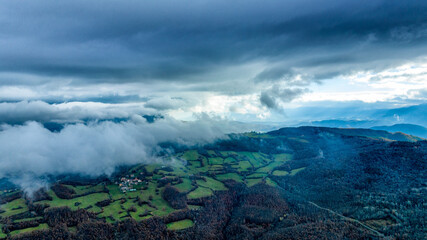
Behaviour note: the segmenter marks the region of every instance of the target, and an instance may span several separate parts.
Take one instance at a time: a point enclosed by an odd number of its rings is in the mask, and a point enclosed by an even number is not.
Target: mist
[[[196,121],[188,122],[179,121],[172,118],[159,119],[152,123],[148,123],[143,117],[134,116],[128,121],[117,123],[109,121],[93,122],[86,124],[68,124],[59,132],[51,132],[40,123],[33,121],[28,122],[23,125],[0,125],[0,178],[8,178],[29,193],[48,184],[41,179],[45,176],[64,174],[79,174],[92,177],[103,175],[111,175],[118,166],[142,163],[150,163],[162,161],[156,156],[160,152],[166,152],[159,145],[160,143],[171,142],[182,145],[192,146],[211,142],[219,138],[226,138],[226,133],[240,131],[241,126],[237,126],[225,120],[211,118],[201,115]]]

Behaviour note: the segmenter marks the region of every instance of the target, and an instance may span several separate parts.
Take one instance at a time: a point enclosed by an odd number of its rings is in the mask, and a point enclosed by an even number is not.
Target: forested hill
[[[307,137],[320,134],[325,133],[333,134],[343,136],[356,136],[363,137],[393,141],[408,141],[412,142],[422,140],[422,138],[410,135],[400,132],[392,133],[382,130],[365,129],[357,128],[333,128],[323,127],[301,126],[303,127],[291,128],[282,128],[278,130],[269,132],[268,134],[274,136],[305,136]]]
[[[266,133],[232,134],[227,138],[208,145],[191,148],[176,147],[173,155],[164,154],[161,163],[139,164],[122,168],[109,178],[99,178],[92,180],[83,178],[79,181],[77,176],[57,178],[48,189],[41,189],[31,197],[17,188],[0,193],[0,238],[19,239],[244,239],[427,239],[427,230],[425,224],[427,217],[427,141],[405,134],[363,129],[345,129],[314,127],[285,128]]]

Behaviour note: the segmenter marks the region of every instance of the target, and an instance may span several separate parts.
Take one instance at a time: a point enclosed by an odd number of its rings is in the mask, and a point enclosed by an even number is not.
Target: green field
[[[242,152],[241,154],[247,159],[248,159],[251,164],[254,168],[258,168],[266,164],[267,162],[265,158],[258,153],[254,152],[255,153],[249,152]]]
[[[273,173],[274,176],[285,176],[289,175],[289,172],[280,170],[275,170]]]
[[[52,207],[67,206],[74,210],[76,210],[80,208],[85,208],[92,207],[87,210],[98,213],[102,210],[94,204],[96,203],[103,200],[109,199],[109,194],[105,193],[97,193],[71,199],[62,199],[57,197],[56,194],[51,191],[50,190],[49,195],[52,197],[52,201],[44,200],[37,203],[45,203]]]
[[[113,200],[119,199],[123,197],[121,192],[117,185],[111,184],[113,185],[107,185],[108,191],[109,189],[109,194]]]
[[[158,195],[158,197],[156,197],[151,201],[154,206],[156,206],[157,210],[152,211],[152,215],[157,216],[165,216],[175,211],[165,200]]]
[[[224,163],[224,162],[223,158],[219,157],[212,157],[214,158],[209,158],[209,164],[212,165],[220,165]]]
[[[277,185],[277,183],[269,178],[266,179],[266,184],[271,186],[276,187]]]
[[[211,189],[203,187],[198,187],[198,188],[188,194],[187,196],[189,199],[193,199],[205,197],[211,196],[213,193]]]
[[[189,167],[193,168],[197,168],[201,167],[201,162],[199,161],[188,161],[189,165]]]
[[[296,175],[296,174],[305,169],[305,167],[300,168],[291,170],[290,174],[288,175],[292,176]]]
[[[13,201],[12,201],[0,206],[0,209],[4,210],[5,212],[1,214],[0,215],[0,216],[4,217],[8,217],[16,214],[23,213],[29,210],[26,204],[24,199],[17,199]]]
[[[220,153],[222,156],[223,157],[232,157],[237,155],[238,154],[234,151],[220,151]]]
[[[275,154],[274,156],[274,160],[279,162],[283,162],[290,161],[292,159],[292,155],[290,154]]]
[[[123,210],[121,205],[119,200],[118,200],[103,208],[103,211],[97,216],[103,217],[107,217],[111,216],[114,220],[120,220],[122,216],[126,216],[127,214],[124,208]],[[107,218],[107,220],[111,220],[109,219]]]
[[[194,187],[191,185],[192,181],[190,179],[186,178],[182,178],[183,181],[184,182],[173,186],[176,187],[179,191],[183,192],[187,192],[189,191]]]
[[[12,221],[14,222],[23,222],[27,221],[38,220],[42,219],[42,217],[33,217],[31,218],[18,219]]]
[[[76,187],[69,185],[64,185],[67,187],[74,190],[76,193],[76,195],[85,194],[91,192],[102,192],[104,188],[105,187],[101,184],[97,184],[99,185],[91,186],[92,185],[86,186],[76,186]]]
[[[195,223],[191,220],[189,219],[185,219],[183,220],[182,220],[170,223],[167,224],[167,228],[170,230],[180,230],[188,228],[193,226],[194,224]]]
[[[197,150],[189,150],[191,151],[186,151],[182,156],[185,160],[189,161],[193,160],[197,160],[199,156],[199,153],[198,155]]]
[[[248,170],[252,169],[252,166],[250,162],[248,161],[240,161],[238,164],[238,171],[243,172],[250,171]]]
[[[204,177],[204,180],[198,180],[196,181],[198,185],[202,187],[209,188],[212,190],[216,191],[227,190],[227,189],[222,182],[215,180],[209,177]]]
[[[239,174],[235,173],[228,173],[224,174],[216,175],[216,178],[221,181],[225,180],[229,180],[229,179],[233,180],[237,182],[242,182],[242,178]]]
[[[49,228],[47,224],[40,224],[39,226],[35,227],[29,228],[18,230],[17,230],[10,232],[10,235],[13,236],[23,233],[29,232],[33,231],[38,230],[48,229]]]
[[[103,183],[96,185],[77,186],[63,185],[75,192],[73,199],[61,199],[50,189],[47,193],[52,197],[52,201],[46,200],[35,202],[39,204],[47,204],[51,207],[67,206],[74,210],[83,208],[95,213],[100,218],[104,218],[108,222],[113,223],[128,218],[132,218],[138,221],[155,216],[162,217],[179,210],[174,209],[162,197],[162,192],[166,185],[174,186],[189,199],[197,199],[212,196],[217,191],[224,191],[228,190],[223,181],[232,180],[245,184],[250,187],[263,182],[272,186],[278,185],[269,176],[283,176],[288,175],[293,176],[305,168],[294,169],[290,173],[274,169],[292,158],[290,154],[283,154],[269,155],[257,152],[214,151],[210,150],[201,155],[196,149],[176,154],[172,165],[162,164],[137,165],[132,167],[127,174],[109,183]],[[24,199],[18,199],[2,205],[0,207],[4,212],[0,216],[7,217],[27,212],[28,208]],[[122,192],[118,184],[123,179],[132,179],[137,177],[141,179],[136,185],[132,185],[133,191]],[[166,226],[171,230],[185,229],[194,225],[191,220],[187,219],[170,223]],[[14,231],[10,234],[13,235],[38,229],[47,229],[46,223],[37,227]],[[96,207],[96,203],[104,200],[110,200],[110,204],[103,207]],[[42,216],[37,218],[18,219],[13,221],[42,220]],[[189,209],[199,210],[202,206],[188,205]],[[170,181],[166,184],[159,184],[166,180]],[[0,237],[6,237],[5,233],[0,233]],[[173,159],[169,157],[165,161]]]
[[[256,179],[248,179],[246,180],[248,188],[249,187],[250,187],[262,182],[262,179],[260,178]]]
[[[227,163],[232,164],[237,162],[237,160],[233,157],[228,157],[224,159],[224,163]]]
[[[250,175],[249,175],[245,178],[249,179],[248,178],[250,179],[251,178],[263,178],[267,176],[269,174],[263,173],[254,173]]]

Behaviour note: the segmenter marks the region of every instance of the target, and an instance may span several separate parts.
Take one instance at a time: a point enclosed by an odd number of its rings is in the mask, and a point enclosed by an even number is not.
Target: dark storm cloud
[[[129,94],[129,95],[106,94],[102,95],[103,94],[97,94],[92,96],[74,96],[70,97],[58,96],[37,96],[37,98],[35,99],[45,102],[49,104],[58,104],[66,102],[98,102],[103,103],[116,104],[134,102],[145,102],[150,99],[146,97],[141,97],[137,95],[133,95]],[[4,98],[0,96],[0,101],[3,101],[5,103],[9,102],[10,103],[17,102],[16,99],[12,99]]]
[[[257,75],[254,79],[257,82],[278,82],[280,81],[285,83],[289,86],[306,86],[318,79],[323,79],[326,77],[319,74],[317,75],[313,75],[306,73],[293,69],[284,68],[280,67],[271,67],[264,70]],[[336,75],[333,74],[328,76],[332,77]]]
[[[308,91],[308,89],[295,88],[291,89],[286,89],[288,88],[282,89],[277,86],[273,86],[272,88],[268,90],[261,93],[260,100],[261,104],[271,109],[279,110],[281,109],[280,104],[281,103],[285,103],[290,102],[304,93]]]
[[[260,61],[273,64],[282,69],[282,73],[266,68],[255,77],[256,81],[281,79],[305,72],[308,82],[372,67],[369,62],[384,60],[378,67],[391,65],[419,56],[426,47],[427,31],[427,2],[423,1],[335,1],[269,1],[200,1],[190,4],[168,1],[145,2],[133,1],[128,2],[114,1],[91,2],[83,1],[61,2],[54,1],[28,2],[4,1],[0,6],[0,72],[27,73],[36,76],[72,77],[70,84],[142,82],[165,81],[202,83],[233,80],[233,76],[223,79],[208,77],[207,74],[247,63]]]

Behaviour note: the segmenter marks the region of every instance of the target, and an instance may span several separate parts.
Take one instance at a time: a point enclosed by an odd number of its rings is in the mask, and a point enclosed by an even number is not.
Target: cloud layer
[[[106,95],[121,92],[123,101],[126,97],[155,95],[163,97],[166,93],[172,97],[184,92],[189,94],[201,91],[216,92],[227,95],[244,94],[259,94],[273,83],[279,83],[287,87],[308,85],[359,71],[381,70],[421,56],[426,51],[427,29],[427,4],[423,1],[387,1],[383,0],[365,1],[345,1],[329,0],[320,2],[311,0],[297,1],[269,1],[261,3],[257,1],[201,1],[191,4],[184,4],[166,0],[151,2],[130,1],[124,2],[113,1],[91,2],[84,1],[60,2],[48,0],[43,2],[33,1],[16,2],[4,0],[0,6],[0,59],[0,92],[13,89],[21,94],[0,97],[4,100],[43,100],[48,101],[63,100],[65,95],[72,99],[103,98],[93,92]]]
[[[169,118],[158,119],[153,123],[149,123],[142,117],[134,116],[131,120],[119,123],[108,121],[66,125],[60,132],[52,132],[46,129],[40,124],[36,122],[28,122],[24,125],[0,125],[0,178],[6,177],[24,187],[30,184],[25,179],[36,181],[38,177],[70,173],[81,174],[91,176],[110,175],[117,166],[158,161],[156,154],[165,150],[159,147],[159,143],[171,142],[190,146],[192,145],[208,143],[216,139],[225,137],[225,133],[239,131],[241,126],[234,125],[229,122],[211,119],[201,115],[198,121],[190,122],[177,121]]]
[[[50,122],[67,123],[100,120],[127,119],[135,115],[148,115],[154,112],[146,109],[139,104],[108,104],[92,102],[76,102],[56,104],[51,104],[41,101],[22,101],[20,102],[6,102],[0,103],[0,123],[15,124],[21,124],[28,121],[35,121],[43,123]]]

